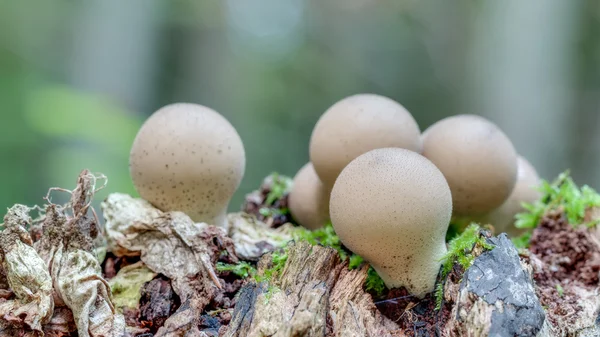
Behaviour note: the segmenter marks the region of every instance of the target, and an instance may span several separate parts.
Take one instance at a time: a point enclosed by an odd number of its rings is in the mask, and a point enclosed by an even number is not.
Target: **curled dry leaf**
[[[229,235],[234,243],[237,256],[245,260],[256,261],[264,254],[274,250],[275,248],[282,247],[293,238],[291,234],[293,226],[289,223],[275,229],[271,228],[261,221],[258,220],[253,216],[246,213],[232,213],[227,216],[229,224]]]
[[[42,335],[42,325],[50,321],[53,311],[54,304],[52,296],[52,280],[44,262],[31,245],[32,241],[25,227],[32,222],[29,216],[29,208],[23,205],[15,205],[10,209],[4,219],[5,228],[0,234],[0,246],[3,268],[6,272],[8,284],[17,298],[0,303],[0,316],[4,318],[0,322],[0,334],[5,333],[9,330],[25,327],[33,331],[32,335]]]
[[[148,203],[125,194],[111,194],[102,204],[103,212],[106,222],[106,231],[108,236],[109,250],[116,255],[139,255],[141,259],[153,272],[162,274],[170,279],[174,290],[181,300],[181,306],[164,324],[157,332],[156,336],[178,336],[184,332],[191,336],[201,335],[198,329],[198,320],[204,309],[216,295],[221,285],[213,266],[222,254],[227,254],[232,263],[238,262],[233,246],[233,242],[228,238],[224,229],[202,223],[194,223],[188,216],[181,212],[161,212]]]
[[[54,295],[57,305],[66,305],[72,312],[77,329],[80,337],[112,337],[123,336],[125,329],[125,324],[123,316],[117,313],[113,304],[109,283],[102,277],[100,265],[94,253],[94,241],[98,233],[98,226],[96,217],[88,215],[92,197],[96,191],[95,184],[97,178],[85,169],[79,176],[76,188],[72,192],[61,189],[50,189],[68,192],[72,195],[70,201],[64,206],[52,204],[48,195],[46,199],[50,202],[46,207],[42,221],[42,236],[35,246],[39,254],[48,266],[54,285]]]

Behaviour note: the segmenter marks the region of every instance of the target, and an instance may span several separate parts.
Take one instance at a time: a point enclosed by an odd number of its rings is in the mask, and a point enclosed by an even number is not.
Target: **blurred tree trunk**
[[[578,81],[576,85],[577,93],[573,108],[573,113],[576,124],[569,137],[578,141],[570,147],[573,177],[581,184],[588,184],[597,189],[600,188],[600,139],[600,41],[600,2],[593,0],[586,0],[578,13],[581,19],[578,31],[579,35],[577,47],[580,57],[576,60],[577,68],[575,72]]]
[[[470,58],[467,75],[470,85],[465,95],[469,112],[484,115],[497,123],[513,141],[518,152],[530,160],[544,178],[552,178],[559,172],[569,167],[569,150],[580,137],[567,137],[575,124],[570,111],[574,99],[573,92],[569,90],[573,81],[572,75],[575,54],[573,40],[576,30],[579,1],[535,0],[529,1],[509,0],[483,2],[474,28],[473,47],[470,51]]]
[[[146,111],[155,107],[153,86],[155,70],[159,68],[157,64],[157,34],[159,26],[157,22],[162,8],[158,0],[95,0],[80,5],[78,14],[74,23],[71,57],[68,61],[70,81],[74,87],[101,93],[117,99],[133,111]]]

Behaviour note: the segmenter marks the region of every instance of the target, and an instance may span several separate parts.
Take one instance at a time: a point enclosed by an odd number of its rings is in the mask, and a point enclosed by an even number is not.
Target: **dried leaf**
[[[102,278],[100,265],[94,253],[94,242],[98,233],[96,218],[88,216],[88,212],[95,189],[96,177],[85,170],[79,176],[77,186],[72,192],[61,189],[50,189],[70,192],[72,197],[67,205],[61,206],[50,203],[46,208],[43,220],[43,233],[41,238],[36,244],[36,248],[48,267],[55,287],[54,294],[57,304],[65,304],[72,312],[80,337],[121,337],[125,332],[125,324],[123,316],[115,311],[108,282]]]
[[[186,214],[179,212],[161,212],[144,201],[125,194],[111,194],[102,204],[110,249],[116,255],[140,255],[143,262],[153,271],[164,275],[170,279],[174,290],[181,300],[181,305],[178,311],[167,320],[156,336],[178,336],[185,332],[187,336],[201,335],[198,329],[198,318],[214,296],[221,284],[214,270],[214,265],[220,254],[224,249],[233,261],[238,261],[231,240],[227,237],[224,229],[202,223],[194,223]]]
[[[271,228],[251,215],[244,213],[232,213],[227,216],[229,224],[229,235],[233,240],[237,256],[245,260],[256,261],[264,254],[274,250],[275,248],[283,246],[292,239],[290,231],[292,227],[289,223],[275,229]]]
[[[21,326],[25,326],[38,334],[42,334],[42,325],[51,320],[54,304],[52,296],[52,280],[48,272],[46,265],[31,245],[32,241],[25,227],[31,223],[28,207],[23,205],[14,205],[8,212],[4,219],[5,230],[0,233],[0,249],[3,255],[2,264],[7,276],[7,280],[11,290],[16,295],[16,299],[0,303],[0,315],[3,319],[0,323],[0,332]]]
[[[55,308],[54,313],[50,322],[44,325],[44,331],[45,337],[57,337],[70,336],[77,329],[74,320],[71,310],[65,307],[61,307],[59,308]]]

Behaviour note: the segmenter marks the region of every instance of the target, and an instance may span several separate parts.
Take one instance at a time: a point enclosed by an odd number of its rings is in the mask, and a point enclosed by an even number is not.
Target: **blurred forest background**
[[[263,177],[273,171],[292,176],[308,159],[308,143],[311,131],[319,116],[336,101],[353,93],[370,92],[388,96],[403,104],[414,116],[423,130],[442,117],[464,113],[481,114],[498,124],[512,139],[518,151],[531,161],[545,179],[550,179],[569,167],[576,181],[600,188],[600,0],[514,0],[492,1],[458,0],[261,0],[100,0],[77,2],[68,1],[0,0],[0,208],[16,203],[41,204],[49,186],[74,187],[77,175],[84,167],[108,175],[110,184],[97,198],[102,199],[110,192],[134,193],[128,170],[128,153],[137,130],[146,117],[162,106],[177,101],[200,103],[221,112],[236,127],[246,145],[247,173],[229,209],[238,210],[244,195],[259,185]]]

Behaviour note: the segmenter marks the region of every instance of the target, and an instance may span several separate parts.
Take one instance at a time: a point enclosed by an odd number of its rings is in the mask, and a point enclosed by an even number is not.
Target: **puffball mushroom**
[[[494,226],[496,233],[500,233],[505,232],[512,236],[518,235],[523,231],[514,227],[515,218],[516,214],[525,211],[522,206],[522,203],[532,203],[536,201],[541,197],[541,193],[536,189],[539,185],[541,181],[534,167],[524,158],[520,156],[518,158],[518,165],[517,182],[512,192],[508,198],[501,206],[481,218],[480,223],[489,223]]]
[[[434,124],[423,133],[423,150],[422,154],[434,163],[444,175],[451,189],[455,214],[468,216],[484,214],[500,206],[508,197],[515,186],[517,175],[517,154],[511,141],[495,124],[482,117],[474,115],[458,115],[443,119]]]
[[[135,138],[130,154],[130,172],[136,189],[142,198],[148,201],[162,211],[183,211],[196,222],[204,222],[219,226],[225,226],[227,207],[232,196],[239,186],[245,170],[245,153],[242,141],[235,129],[222,115],[205,106],[187,103],[178,103],[165,106],[157,111],[146,120]]]
[[[421,150],[420,129],[412,116],[402,105],[391,99],[383,96],[372,94],[357,94],[343,99],[334,104],[320,117],[313,130],[310,142],[310,159],[318,175],[325,186],[332,187],[338,175],[347,164],[360,155],[373,149],[389,147],[396,147],[403,148],[418,152]]]
[[[289,196],[288,202],[290,211],[295,220],[305,228],[313,230],[323,227],[329,218],[329,200],[330,190],[326,188],[317,175],[311,162],[309,162],[298,171],[293,180],[293,186]]]
[[[389,288],[405,287],[414,295],[420,297],[433,290],[441,264],[440,260],[447,251],[445,238],[452,212],[452,199],[450,189],[443,175],[435,165],[419,154],[405,149],[395,148],[384,148],[370,151],[358,157],[345,167],[334,184],[330,200],[330,215],[334,229],[345,246],[368,261]]]

